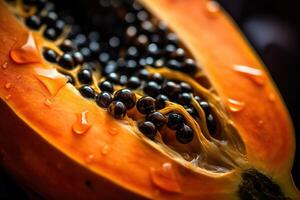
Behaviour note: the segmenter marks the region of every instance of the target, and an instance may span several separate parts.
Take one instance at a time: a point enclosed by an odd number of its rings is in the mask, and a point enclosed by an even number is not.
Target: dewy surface
[[[201,66],[200,61],[196,62],[192,56],[182,44],[176,34],[169,30],[167,24],[155,18],[137,2],[131,1],[111,1],[100,0],[91,12],[92,20],[86,20],[84,16],[71,14],[78,11],[75,4],[72,8],[60,2],[24,0],[25,1],[7,1],[8,5],[19,20],[26,26],[33,31],[39,32],[46,40],[42,53],[43,57],[63,75],[67,78],[69,83],[75,86],[87,101],[93,101],[118,120],[125,120],[137,127],[136,133],[152,146],[182,162],[189,162],[193,166],[219,173],[226,172],[243,164],[246,154],[244,145],[232,122],[228,117],[223,105]],[[88,126],[79,125],[72,129],[79,134],[88,130]],[[232,108],[237,112],[243,108],[242,103],[232,100]],[[48,86],[42,77],[50,77],[51,73],[39,71],[39,79]],[[18,57],[18,51],[10,55],[15,62],[23,59]],[[58,88],[48,88],[50,93]],[[26,59],[38,59],[33,56]],[[32,36],[28,36],[28,43]]]

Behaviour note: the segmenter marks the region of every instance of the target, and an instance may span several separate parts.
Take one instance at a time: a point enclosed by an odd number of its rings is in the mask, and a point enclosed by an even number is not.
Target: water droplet
[[[263,126],[264,122],[263,120],[259,120],[257,123],[257,127],[260,128]]]
[[[161,189],[162,189],[169,192],[181,192],[181,189],[176,177],[176,174],[173,165],[170,163],[163,163],[161,167],[156,169],[157,168],[150,168],[150,176],[153,183],[155,185]]]
[[[9,100],[12,96],[13,95],[9,94],[4,98],[7,100]]]
[[[92,163],[95,157],[93,154],[89,154],[86,158],[86,160],[85,158],[86,163]]]
[[[81,134],[85,133],[89,130],[91,126],[88,122],[87,116],[88,112],[89,111],[85,111],[83,112],[82,112],[78,114],[77,115],[77,119],[73,125],[72,128],[73,132],[80,135]]]
[[[238,112],[242,110],[244,108],[245,104],[244,102],[239,101],[232,99],[228,99],[228,104],[230,111],[234,112]]]
[[[271,102],[274,102],[276,99],[276,97],[274,93],[269,93],[268,97]]]
[[[5,62],[2,64],[2,68],[5,69],[8,67],[8,62]]]
[[[220,7],[219,3],[214,0],[207,0],[206,5],[207,11],[212,14],[215,14],[219,12],[221,8]]]
[[[101,153],[104,157],[105,156],[108,154],[109,150],[109,146],[108,145],[104,145],[101,151]]]
[[[117,129],[118,128],[112,127],[108,130],[109,135],[110,134],[113,135],[117,135],[118,134]]]
[[[32,33],[29,33],[27,34],[25,43],[17,44],[15,48],[10,52],[10,56],[13,61],[19,64],[36,63],[41,62],[41,57],[39,51]]]
[[[36,71],[38,80],[43,84],[51,95],[55,96],[59,91],[59,90],[67,84],[67,79],[62,74],[58,73],[56,69],[50,69],[36,68],[35,71]]]
[[[11,89],[12,85],[11,83],[6,83],[4,87],[6,87],[4,88],[8,90]]]
[[[251,79],[254,83],[260,86],[262,86],[264,85],[266,80],[265,79],[264,73],[259,69],[254,68],[242,65],[234,65],[232,69],[246,76]]]
[[[52,103],[52,101],[51,100],[47,98],[44,102],[44,103],[47,107],[51,107]]]

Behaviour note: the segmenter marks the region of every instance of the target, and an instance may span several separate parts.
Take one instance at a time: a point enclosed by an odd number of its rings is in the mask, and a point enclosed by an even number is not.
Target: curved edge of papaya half
[[[205,71],[225,104],[232,119],[237,126],[240,135],[245,143],[248,160],[256,168],[261,170],[273,178],[282,186],[284,191],[295,198],[299,198],[299,193],[294,185],[290,175],[295,152],[295,139],[293,126],[286,107],[271,77],[263,64],[237,26],[224,10],[220,6],[217,2],[209,0],[152,0],[154,1],[141,0],[146,7],[159,18],[164,20],[181,39],[184,44],[191,52],[198,62],[202,63]]]
[[[93,102],[83,98],[72,84],[67,84],[66,78],[56,71],[54,67],[42,59],[40,51],[45,41],[40,35],[34,32],[29,32],[17,19],[1,1],[0,4],[0,64],[0,86],[1,107],[0,122],[0,143],[1,163],[22,183],[47,198],[54,199],[120,199],[141,199],[145,198],[158,199],[236,199],[236,194],[241,175],[239,169],[217,175],[211,172],[198,170],[190,163],[183,164],[164,154],[143,141],[145,139],[136,134],[136,127],[127,122],[115,120]],[[88,122],[88,131],[84,134],[74,133],[74,125],[78,119],[82,120],[83,115]],[[24,44],[28,44],[29,49],[23,50]],[[15,61],[25,60],[24,64]]]

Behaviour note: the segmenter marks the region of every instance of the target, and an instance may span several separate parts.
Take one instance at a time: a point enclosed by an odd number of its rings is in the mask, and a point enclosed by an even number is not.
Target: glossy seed
[[[187,144],[191,142],[193,140],[194,136],[193,130],[188,126],[184,124],[180,129],[176,131],[176,138],[178,141],[179,142],[183,144]]]
[[[103,108],[107,108],[112,101],[113,100],[113,96],[110,93],[106,92],[103,92],[99,93],[96,97],[96,102],[99,106]]]
[[[118,90],[114,95],[114,100],[116,100],[120,101],[124,103],[127,109],[133,108],[135,105],[136,101],[136,97],[135,93],[130,90],[131,89],[124,89]]]
[[[183,125],[185,121],[182,115],[177,113],[171,113],[168,115],[168,119],[167,126],[171,129],[175,130],[179,128]]]
[[[189,105],[191,101],[192,97],[193,96],[189,93],[180,93],[178,97],[178,102],[182,105]]]
[[[50,40],[55,40],[58,36],[57,31],[53,28],[47,28],[44,32],[44,34],[43,34],[45,38],[49,39]]]
[[[84,85],[80,87],[79,90],[79,91],[83,97],[88,98],[93,98],[95,97],[95,93],[94,89],[87,85]]]
[[[145,93],[152,97],[156,98],[160,92],[161,86],[157,83],[153,81],[148,81],[150,82],[147,82],[143,89]]]
[[[151,114],[147,115],[146,120],[151,122],[158,128],[159,128],[166,124],[167,123],[167,119],[166,116],[159,112],[152,112],[154,113],[149,113]]]
[[[154,73],[150,75],[149,80],[154,81],[159,84],[163,83],[164,79],[162,75],[159,73]]]
[[[43,53],[44,58],[48,61],[51,62],[55,63],[57,60],[58,55],[54,50],[50,49],[45,49]]]
[[[207,125],[209,132],[211,135],[215,135],[216,129],[217,129],[217,125],[215,120],[212,114],[209,114],[207,117],[206,122],[207,120]]]
[[[108,74],[106,78],[107,78],[107,80],[113,83],[118,84],[120,82],[120,78],[118,74],[116,73],[111,73],[109,74]]]
[[[172,99],[176,99],[178,94],[179,94],[180,90],[180,86],[176,83],[172,81],[169,81],[165,83],[163,87],[163,93],[167,96]]]
[[[210,108],[208,102],[204,101],[202,101],[199,103],[201,107],[204,111],[206,115],[209,115],[210,113]]]
[[[141,98],[137,101],[137,102],[136,106],[138,111],[143,114],[148,114],[154,111],[155,109],[155,99],[149,96],[145,96]]]
[[[67,53],[63,54],[59,59],[58,64],[64,68],[66,69],[70,69],[74,68],[74,60],[71,54]]]
[[[79,52],[77,51],[72,54],[72,55],[74,62],[75,65],[82,65],[84,62],[84,58],[82,54]]]
[[[146,122],[139,123],[138,126],[139,130],[147,137],[151,139],[154,139],[156,135],[157,131],[157,130],[154,124],[153,123],[149,121],[144,121]]]
[[[137,73],[137,75],[141,80],[147,81],[149,79],[150,75],[150,73],[145,69],[143,69],[141,70]]]
[[[113,92],[114,88],[112,83],[108,81],[103,81],[99,83],[99,87],[101,91],[105,91],[111,93]]]
[[[68,39],[67,39],[63,41],[64,42],[60,44],[59,47],[62,51],[67,52],[69,52],[75,50],[75,47],[72,41]]]
[[[81,70],[80,70],[77,76],[80,83],[85,84],[91,84],[93,80],[92,79],[92,74],[91,70],[87,69],[83,69]]]
[[[126,107],[124,103],[120,101],[112,101],[109,105],[108,107],[108,111],[114,118],[118,119],[122,119],[126,115],[126,111],[127,111]]]
[[[192,93],[193,91],[193,89],[191,85],[185,82],[180,82],[180,85],[179,83],[181,90],[181,92]]]
[[[161,94],[157,96],[155,104],[155,108],[158,110],[165,108],[166,104],[166,101],[170,100],[169,99],[168,97],[162,94]]]
[[[39,17],[35,15],[33,15],[28,17],[27,17],[25,21],[25,23],[28,27],[32,29],[37,30],[41,27],[42,23]]]
[[[141,82],[139,78],[135,76],[131,76],[127,82],[127,87],[133,89],[134,89],[138,88],[141,84]]]

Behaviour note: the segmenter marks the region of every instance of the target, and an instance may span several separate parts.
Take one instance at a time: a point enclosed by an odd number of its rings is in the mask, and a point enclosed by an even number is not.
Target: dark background
[[[239,25],[256,50],[260,55],[265,63],[278,86],[291,114],[295,127],[296,137],[298,140],[298,146],[300,146],[300,125],[299,121],[300,117],[300,79],[299,75],[300,67],[299,43],[300,27],[300,7],[297,3],[297,0],[287,0],[283,1],[275,0],[219,0],[221,3]],[[9,175],[0,168],[0,199],[27,199],[24,191],[15,182],[10,179]],[[293,170],[293,174],[297,187],[300,188],[300,150],[298,147]]]

